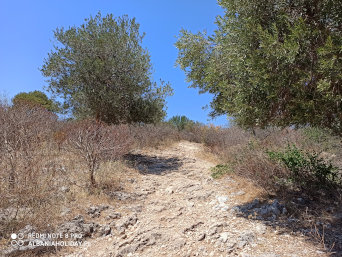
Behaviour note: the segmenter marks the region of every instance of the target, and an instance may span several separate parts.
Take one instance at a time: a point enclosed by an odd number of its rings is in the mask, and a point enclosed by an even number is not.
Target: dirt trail
[[[124,202],[116,211],[121,213],[122,217],[109,223],[113,228],[111,235],[89,240],[89,245],[63,256],[147,256],[151,257],[166,256],[287,256],[326,256],[318,247],[306,242],[304,237],[280,233],[275,229],[265,225],[260,221],[251,220],[237,216],[233,210],[234,206],[241,204],[241,197],[248,189],[237,186],[235,180],[229,177],[221,180],[213,180],[210,175],[210,168],[215,165],[199,157],[199,153],[204,150],[202,145],[183,141],[163,150],[152,150],[148,152],[139,152],[132,156],[137,161],[137,167],[140,171],[138,176],[132,183],[132,200]]]

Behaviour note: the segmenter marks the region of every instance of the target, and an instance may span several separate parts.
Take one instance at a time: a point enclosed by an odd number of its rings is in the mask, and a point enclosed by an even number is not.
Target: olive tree
[[[170,85],[161,81],[159,84],[152,80],[152,67],[149,52],[141,45],[144,35],[139,32],[140,25],[133,19],[124,16],[115,18],[111,13],[103,17],[98,13],[95,17],[91,17],[78,27],[58,28],[54,31],[54,37],[56,41],[54,48],[48,55],[41,69],[44,76],[48,78],[48,90],[64,99],[64,108],[71,111],[78,118],[95,118],[96,120],[114,124],[139,122],[150,123],[155,123],[162,120],[165,114],[165,99],[171,92]]]
[[[215,95],[211,104],[213,116],[223,114],[233,117],[237,124],[247,128],[273,126],[318,126],[332,129],[337,133],[342,135],[342,11],[342,2],[338,0],[303,0],[295,1],[273,0],[222,0],[218,3],[224,8],[225,14],[216,18],[217,29],[213,35],[208,35],[204,32],[195,34],[182,29],[176,45],[179,50],[177,63],[186,72],[187,78],[192,87],[199,88],[201,92],[209,92]]]

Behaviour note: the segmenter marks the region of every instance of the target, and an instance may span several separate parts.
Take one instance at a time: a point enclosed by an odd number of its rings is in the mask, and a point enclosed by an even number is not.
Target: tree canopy
[[[218,3],[224,8],[225,14],[216,18],[217,30],[211,36],[204,32],[195,34],[182,29],[176,45],[179,50],[177,63],[186,73],[188,81],[192,83],[190,87],[199,88],[201,92],[209,92],[215,95],[211,104],[213,116],[221,114],[232,116],[237,124],[247,128],[259,126],[264,127],[271,125],[280,126],[304,126],[309,125],[329,128],[342,135],[342,2],[338,0],[300,0],[296,1],[274,0],[222,0]]]
[[[17,105],[23,104],[31,106],[39,106],[44,108],[51,112],[56,112],[60,109],[59,108],[57,103],[51,99],[49,99],[47,95],[43,92],[36,90],[37,91],[28,92],[24,92],[16,94],[12,100],[14,106],[19,106]]]
[[[148,51],[141,46],[144,35],[139,33],[139,25],[136,21],[125,16],[116,18],[109,14],[102,18],[99,12],[95,17],[91,17],[78,27],[58,28],[54,31],[54,36],[57,42],[45,60],[41,70],[44,76],[48,78],[49,85],[48,90],[64,99],[64,108],[71,111],[77,117],[92,117],[108,123],[130,123],[135,122],[154,123],[162,120],[165,114],[165,97],[171,94],[171,87],[162,81],[158,84],[152,80],[152,67]]]
[[[168,120],[168,123],[176,128],[180,131],[185,129],[186,128],[190,126],[192,126],[196,124],[194,121],[183,115],[181,116],[177,115],[172,117]]]

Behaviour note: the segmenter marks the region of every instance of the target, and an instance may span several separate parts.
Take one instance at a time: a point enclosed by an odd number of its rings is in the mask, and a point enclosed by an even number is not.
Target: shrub
[[[309,127],[302,129],[303,134],[309,139],[312,140],[317,143],[323,143],[333,136],[331,132],[327,129],[325,129],[314,127]]]
[[[334,137],[330,137],[325,131],[316,131],[317,135],[313,138],[314,133],[309,137],[305,134],[304,129],[296,130],[289,128],[282,129],[276,128],[270,128],[266,130],[257,129],[255,135],[236,127],[226,129],[224,128],[204,127],[198,128],[201,141],[205,144],[226,163],[230,166],[234,173],[252,180],[271,194],[275,193],[286,194],[290,191],[301,189],[307,189],[306,193],[313,193],[318,189],[323,189],[327,191],[331,187],[335,188],[340,184],[340,180],[338,171],[339,159],[339,151],[340,147],[337,147],[338,140]],[[326,147],[319,142],[324,142],[323,138],[331,141],[330,147],[327,152]],[[296,149],[290,146],[290,150],[280,151],[276,149],[282,149],[288,145],[297,145]]]
[[[229,156],[229,162],[232,168],[237,175],[244,177],[252,181],[259,186],[261,186],[268,194],[272,194],[275,192],[280,192],[284,190],[285,183],[289,176],[288,171],[279,164],[270,160],[265,153],[258,148],[252,148],[247,145],[243,145],[245,146],[238,147],[233,151],[231,152],[231,156]]]
[[[148,147],[157,147],[163,144],[168,144],[172,142],[180,140],[180,135],[178,131],[173,127],[166,123],[160,123],[155,125],[151,124],[142,124],[144,125],[138,124],[129,126],[130,133],[134,139],[135,147],[141,148]]]
[[[113,125],[111,126],[91,120],[84,120],[73,124],[69,130],[67,142],[70,147],[70,150],[80,155],[85,161],[88,168],[90,185],[94,187],[96,186],[95,173],[98,169],[102,161],[109,160],[116,160],[124,154],[127,153],[131,144],[131,138],[128,131],[128,127],[124,125]]]
[[[49,112],[44,108],[37,106],[34,107],[22,104],[14,107],[6,106],[0,106],[0,147],[1,159],[4,163],[8,178],[9,188],[12,189],[17,185],[16,181],[19,176],[33,176],[32,171],[33,167],[35,167],[34,159],[37,150],[50,135],[52,130],[53,124],[56,120],[56,116]]]
[[[220,164],[218,165],[217,165],[211,169],[212,173],[211,175],[214,179],[218,179],[222,177],[227,174],[232,172],[231,168],[228,165],[224,164]]]
[[[334,135],[333,132],[327,129],[323,129],[315,127],[306,127],[301,130],[302,135],[304,136],[304,140],[306,144],[311,146],[312,147],[318,148],[323,151],[330,151],[337,152],[341,153],[341,138],[337,136]]]
[[[266,151],[271,160],[278,161],[282,163],[291,173],[291,179],[303,189],[311,189],[316,188],[320,189],[323,188],[327,189],[327,188],[341,184],[341,179],[338,171],[338,167],[336,167],[329,161],[324,160],[318,153],[313,152],[313,153],[304,151],[298,148],[294,145],[288,145],[284,151]]]
[[[50,141],[52,130],[56,121],[56,116],[52,114],[45,109],[37,106],[33,107],[22,104],[18,106],[12,107],[8,105],[0,104],[0,216],[2,217],[0,221],[0,238],[6,234],[14,230],[25,222],[32,225],[45,226],[55,214],[57,198],[56,193],[59,180],[55,178],[52,173],[46,172],[45,168],[50,161],[53,161],[52,151]]]

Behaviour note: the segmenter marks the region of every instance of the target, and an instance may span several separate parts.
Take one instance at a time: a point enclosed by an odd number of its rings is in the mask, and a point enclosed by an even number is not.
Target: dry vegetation
[[[266,201],[271,198],[277,198],[285,204],[288,211],[286,215],[280,220],[270,225],[290,233],[305,233],[309,239],[321,244],[327,251],[338,254],[342,251],[342,243],[341,236],[342,226],[341,217],[342,211],[341,207],[342,197],[342,148],[341,139],[335,136],[328,131],[314,128],[292,129],[278,129],[256,130],[254,135],[238,128],[223,129],[212,127],[203,127],[198,129],[192,140],[206,144],[213,153],[220,157],[221,164],[215,167],[212,174],[215,179],[226,175],[233,176],[239,180],[246,178],[253,184],[248,187],[254,192],[258,191],[254,188],[263,189],[258,197]],[[271,159],[272,155],[280,155],[282,159]],[[248,195],[252,195],[249,189]]]
[[[341,199],[341,172],[342,147],[340,138],[334,136],[327,131],[318,129],[308,128],[296,130],[288,128],[284,129],[279,129],[257,130],[254,135],[236,127],[225,129],[203,127],[202,138],[199,142],[205,143],[215,154],[221,157],[221,161],[230,167],[234,173],[247,178],[253,181],[264,189],[269,195],[280,194],[286,195],[292,190],[301,193],[306,193],[313,197],[315,196],[320,197],[327,194],[336,199]],[[299,159],[307,155],[311,157],[316,155],[317,161],[312,169],[317,169],[317,170],[331,166],[332,171],[335,167],[336,178],[331,181],[328,173],[325,181],[320,181],[322,188],[309,187],[308,182],[314,183],[306,173],[312,172],[303,167],[298,165],[298,173],[303,175],[302,181],[295,181],[292,176],[291,169],[284,162],[277,160],[271,158],[271,153],[286,152],[289,148],[291,155],[294,148],[300,152]],[[298,156],[292,156],[289,161],[296,162]],[[330,183],[328,188],[323,188],[323,182]],[[307,187],[300,186],[304,183]]]
[[[288,129],[255,130],[255,135],[235,127],[225,129],[218,127],[193,124],[180,131],[165,123],[157,125],[108,125],[91,120],[77,121],[59,121],[55,115],[41,108],[22,105],[15,108],[2,103],[0,109],[0,239],[5,240],[12,233],[28,224],[47,231],[52,230],[58,224],[85,209],[80,207],[95,202],[110,202],[110,192],[121,190],[127,177],[134,177],[135,173],[124,162],[122,157],[134,149],[167,145],[180,140],[187,140],[205,144],[211,151],[212,157],[220,160],[221,164],[215,171],[214,175],[218,178],[230,172],[240,177],[246,178],[256,186],[263,188],[268,196],[280,198],[286,202],[290,216],[301,220],[300,226],[305,227],[316,226],[323,220],[333,220],[333,214],[340,212],[341,194],[340,175],[326,187],[317,187],[303,186],[302,181],[293,180],[291,169],[278,160],[270,158],[269,152],[281,152],[289,145],[294,145],[304,153],[318,153],[324,165],[330,163],[341,170],[342,151],[340,139],[324,131],[310,128],[298,130]],[[315,236],[320,238],[330,232],[318,227]],[[301,197],[307,204],[300,206],[292,204],[292,200]],[[330,240],[330,246],[333,240],[326,235],[325,243]],[[307,170],[299,170],[306,174]],[[341,226],[336,222],[334,226]],[[312,177],[300,177],[307,179]]]
[[[176,130],[167,125],[156,126],[150,125],[142,126],[114,125],[110,126],[93,120],[75,121],[58,121],[56,116],[42,108],[24,105],[14,108],[3,102],[0,107],[0,239],[5,240],[12,233],[29,224],[46,231],[53,231],[54,226],[66,219],[69,215],[59,215],[68,208],[70,214],[77,213],[77,205],[87,204],[95,200],[105,202],[109,201],[108,193],[122,188],[122,181],[128,176],[135,176],[133,172],[123,163],[122,156],[137,148],[151,147],[169,143],[180,138]]]

